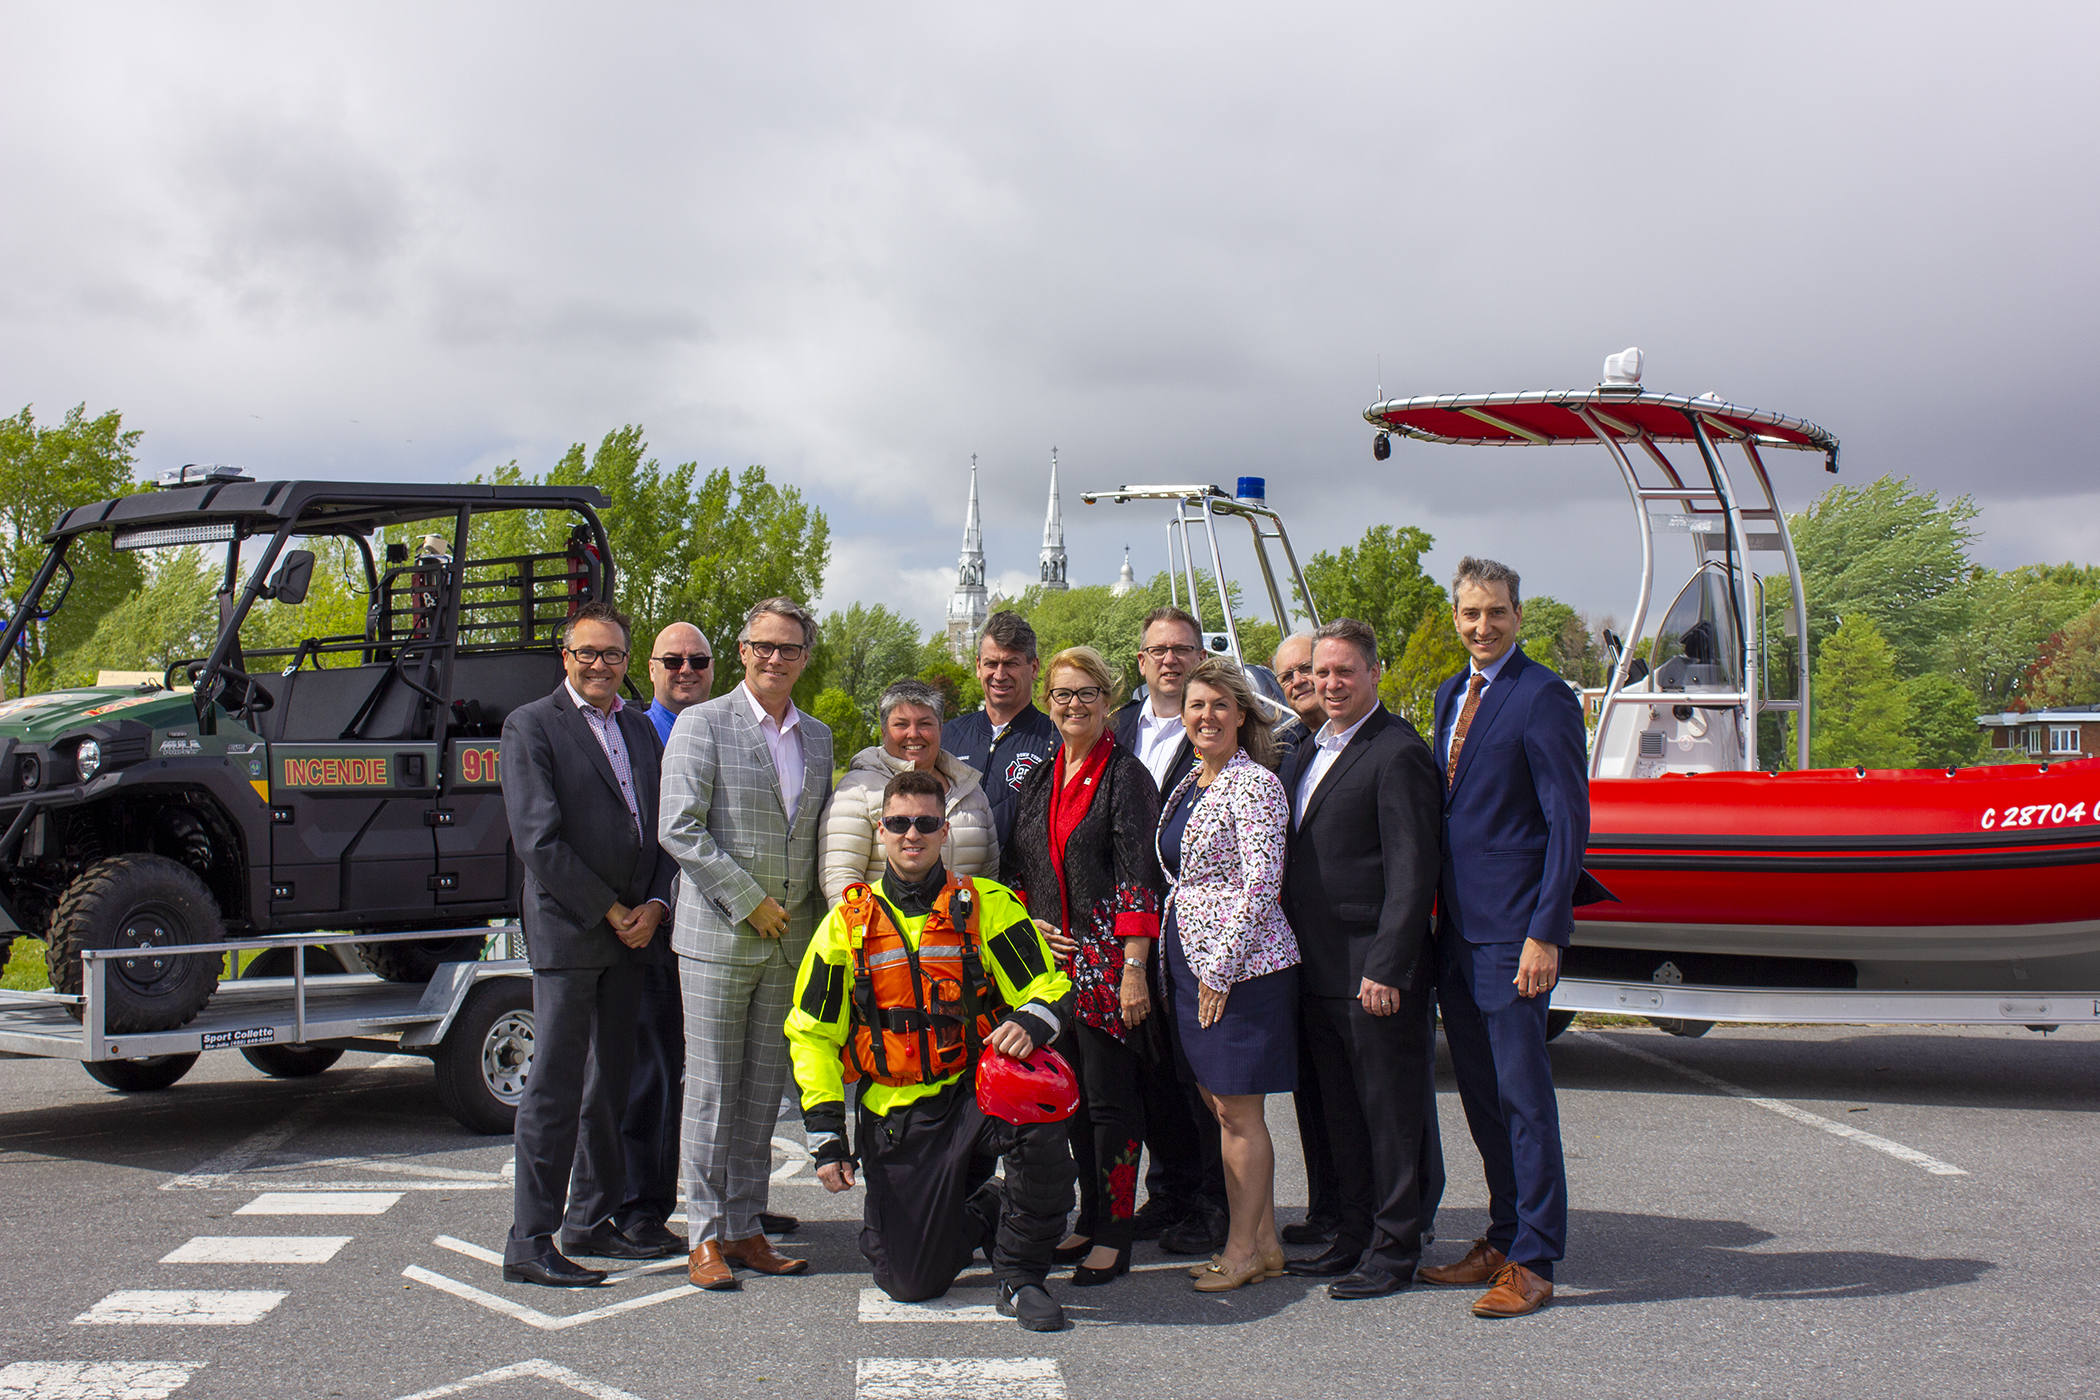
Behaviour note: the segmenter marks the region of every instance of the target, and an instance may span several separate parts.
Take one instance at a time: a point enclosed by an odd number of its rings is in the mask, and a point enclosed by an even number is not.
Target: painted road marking
[[[1045,1358],[980,1358],[958,1359],[862,1358],[856,1364],[856,1400],[1067,1400],[1068,1393],[1056,1360]]]
[[[971,1304],[944,1297],[911,1303],[900,1302],[891,1298],[879,1288],[869,1287],[860,1290],[859,1321],[863,1323],[917,1323],[1006,1322],[993,1304]]]
[[[780,1181],[795,1176],[812,1163],[813,1159],[805,1146],[788,1138],[776,1135],[771,1138],[771,1146],[774,1152],[783,1155],[786,1160],[770,1171],[771,1180]]]
[[[1829,1119],[1778,1100],[1760,1096],[1745,1088],[1625,1042],[1630,1038],[1622,1034],[1592,1031],[1585,1037],[1643,1062],[1669,1070],[1723,1094],[1743,1100],[1781,1116],[1884,1153],[1938,1176],[1968,1175],[1965,1170],[1901,1144]]]
[[[250,1325],[260,1320],[289,1295],[283,1291],[168,1290],[127,1290],[114,1292],[72,1320],[77,1324],[150,1325]]]
[[[308,1192],[264,1192],[235,1211],[236,1215],[381,1215],[401,1199],[401,1192],[312,1191]]]
[[[403,1276],[542,1330],[560,1331],[698,1293],[698,1289],[686,1284],[565,1317],[557,1317],[414,1265],[403,1270]]]
[[[512,1179],[506,1171],[487,1171],[444,1167],[411,1162],[404,1160],[354,1156],[344,1157],[304,1159],[294,1164],[302,1171],[353,1167],[441,1180],[448,1183],[499,1183]],[[397,1188],[406,1183],[392,1183]]]
[[[187,1383],[199,1363],[150,1362],[19,1361],[0,1367],[0,1400],[164,1400]]]
[[[398,1400],[437,1400],[518,1379],[533,1378],[548,1380],[594,1400],[642,1400],[631,1392],[592,1380],[546,1360],[533,1359],[464,1378],[458,1381],[398,1398]]]
[[[164,1264],[205,1263],[248,1264],[316,1264],[329,1262],[354,1237],[310,1236],[248,1236],[244,1237],[195,1237],[158,1261]]]
[[[172,1178],[160,1186],[162,1190],[213,1189],[222,1185],[226,1179],[246,1169],[297,1134],[316,1123],[332,1105],[328,1098],[316,1097],[297,1107],[278,1122],[253,1134],[189,1172]],[[337,1083],[337,1091],[353,1079],[354,1074]]]

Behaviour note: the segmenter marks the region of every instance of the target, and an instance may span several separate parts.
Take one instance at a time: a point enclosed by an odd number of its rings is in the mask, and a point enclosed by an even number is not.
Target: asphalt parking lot
[[[1575,1213],[1555,1306],[1516,1322],[1472,1319],[1468,1292],[1419,1288],[1390,1299],[1338,1304],[1310,1280],[1281,1279],[1223,1295],[1193,1295],[1177,1259],[1141,1245],[1134,1274],[1104,1289],[1056,1291],[1076,1322],[1064,1334],[1030,1335],[992,1314],[988,1276],[970,1274],[940,1307],[899,1308],[872,1294],[854,1244],[860,1196],[829,1197],[783,1144],[774,1206],[806,1221],[783,1247],[814,1262],[810,1277],[750,1280],[739,1294],[687,1290],[679,1263],[583,1293],[503,1284],[495,1259],[509,1220],[508,1139],[472,1137],[446,1117],[422,1062],[354,1055],[318,1079],[266,1081],[235,1055],[209,1056],[173,1090],[125,1098],[65,1062],[0,1060],[0,1160],[8,1229],[0,1238],[0,1398],[417,1397],[995,1397],[999,1400],[1401,1395],[2068,1395],[2100,1392],[2093,1256],[2100,1241],[2100,1029],[2041,1036],[2019,1028],[1720,1028],[1693,1042],[1637,1026],[1572,1031],[1554,1044]],[[1485,1220],[1478,1168],[1447,1076],[1440,1104],[1453,1181],[1430,1260],[1455,1259]],[[1305,1201],[1288,1103],[1271,1101],[1285,1215]]]

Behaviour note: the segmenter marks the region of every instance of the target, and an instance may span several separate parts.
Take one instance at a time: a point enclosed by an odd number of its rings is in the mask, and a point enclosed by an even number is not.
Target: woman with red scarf
[[[1072,946],[1067,958],[1076,1001],[1076,1047],[1083,1102],[1069,1130],[1080,1186],[1079,1216],[1055,1259],[1076,1264],[1072,1283],[1081,1287],[1105,1283],[1128,1270],[1137,1168],[1144,1135],[1138,1061],[1129,1041],[1153,1010],[1147,979],[1147,960],[1158,934],[1163,880],[1153,844],[1159,794],[1145,765],[1108,732],[1116,687],[1114,675],[1098,651],[1076,646],[1054,655],[1043,673],[1044,707],[1064,740],[1054,761],[1037,765],[1017,791],[1013,837],[1005,853],[1002,882],[1022,897],[1034,919]]]

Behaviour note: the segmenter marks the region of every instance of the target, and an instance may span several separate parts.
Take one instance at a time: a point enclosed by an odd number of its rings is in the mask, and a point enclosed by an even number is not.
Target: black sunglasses
[[[909,817],[899,815],[883,817],[882,826],[892,834],[903,835],[915,828],[921,835],[930,835],[939,831],[945,823],[945,817],[925,815]]]
[[[707,654],[680,655],[672,654],[651,658],[668,670],[679,670],[689,666],[694,670],[706,669],[711,665],[712,657]]]

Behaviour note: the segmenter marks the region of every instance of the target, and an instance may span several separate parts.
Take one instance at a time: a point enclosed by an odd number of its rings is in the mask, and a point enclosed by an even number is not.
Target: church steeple
[[[1129,547],[1127,545],[1119,578],[1110,588],[1111,597],[1123,597],[1135,589],[1135,579],[1131,564]]]
[[[1063,591],[1068,588],[1066,551],[1064,543],[1058,482],[1057,449],[1053,446],[1051,454],[1050,486],[1045,528],[1039,563],[1039,582],[1046,591]]]
[[[956,585],[948,608],[947,635],[951,653],[957,661],[968,664],[974,661],[978,637],[989,611],[985,580],[986,568],[982,545],[981,518],[977,479],[977,456],[973,454],[963,545],[959,556]]]

